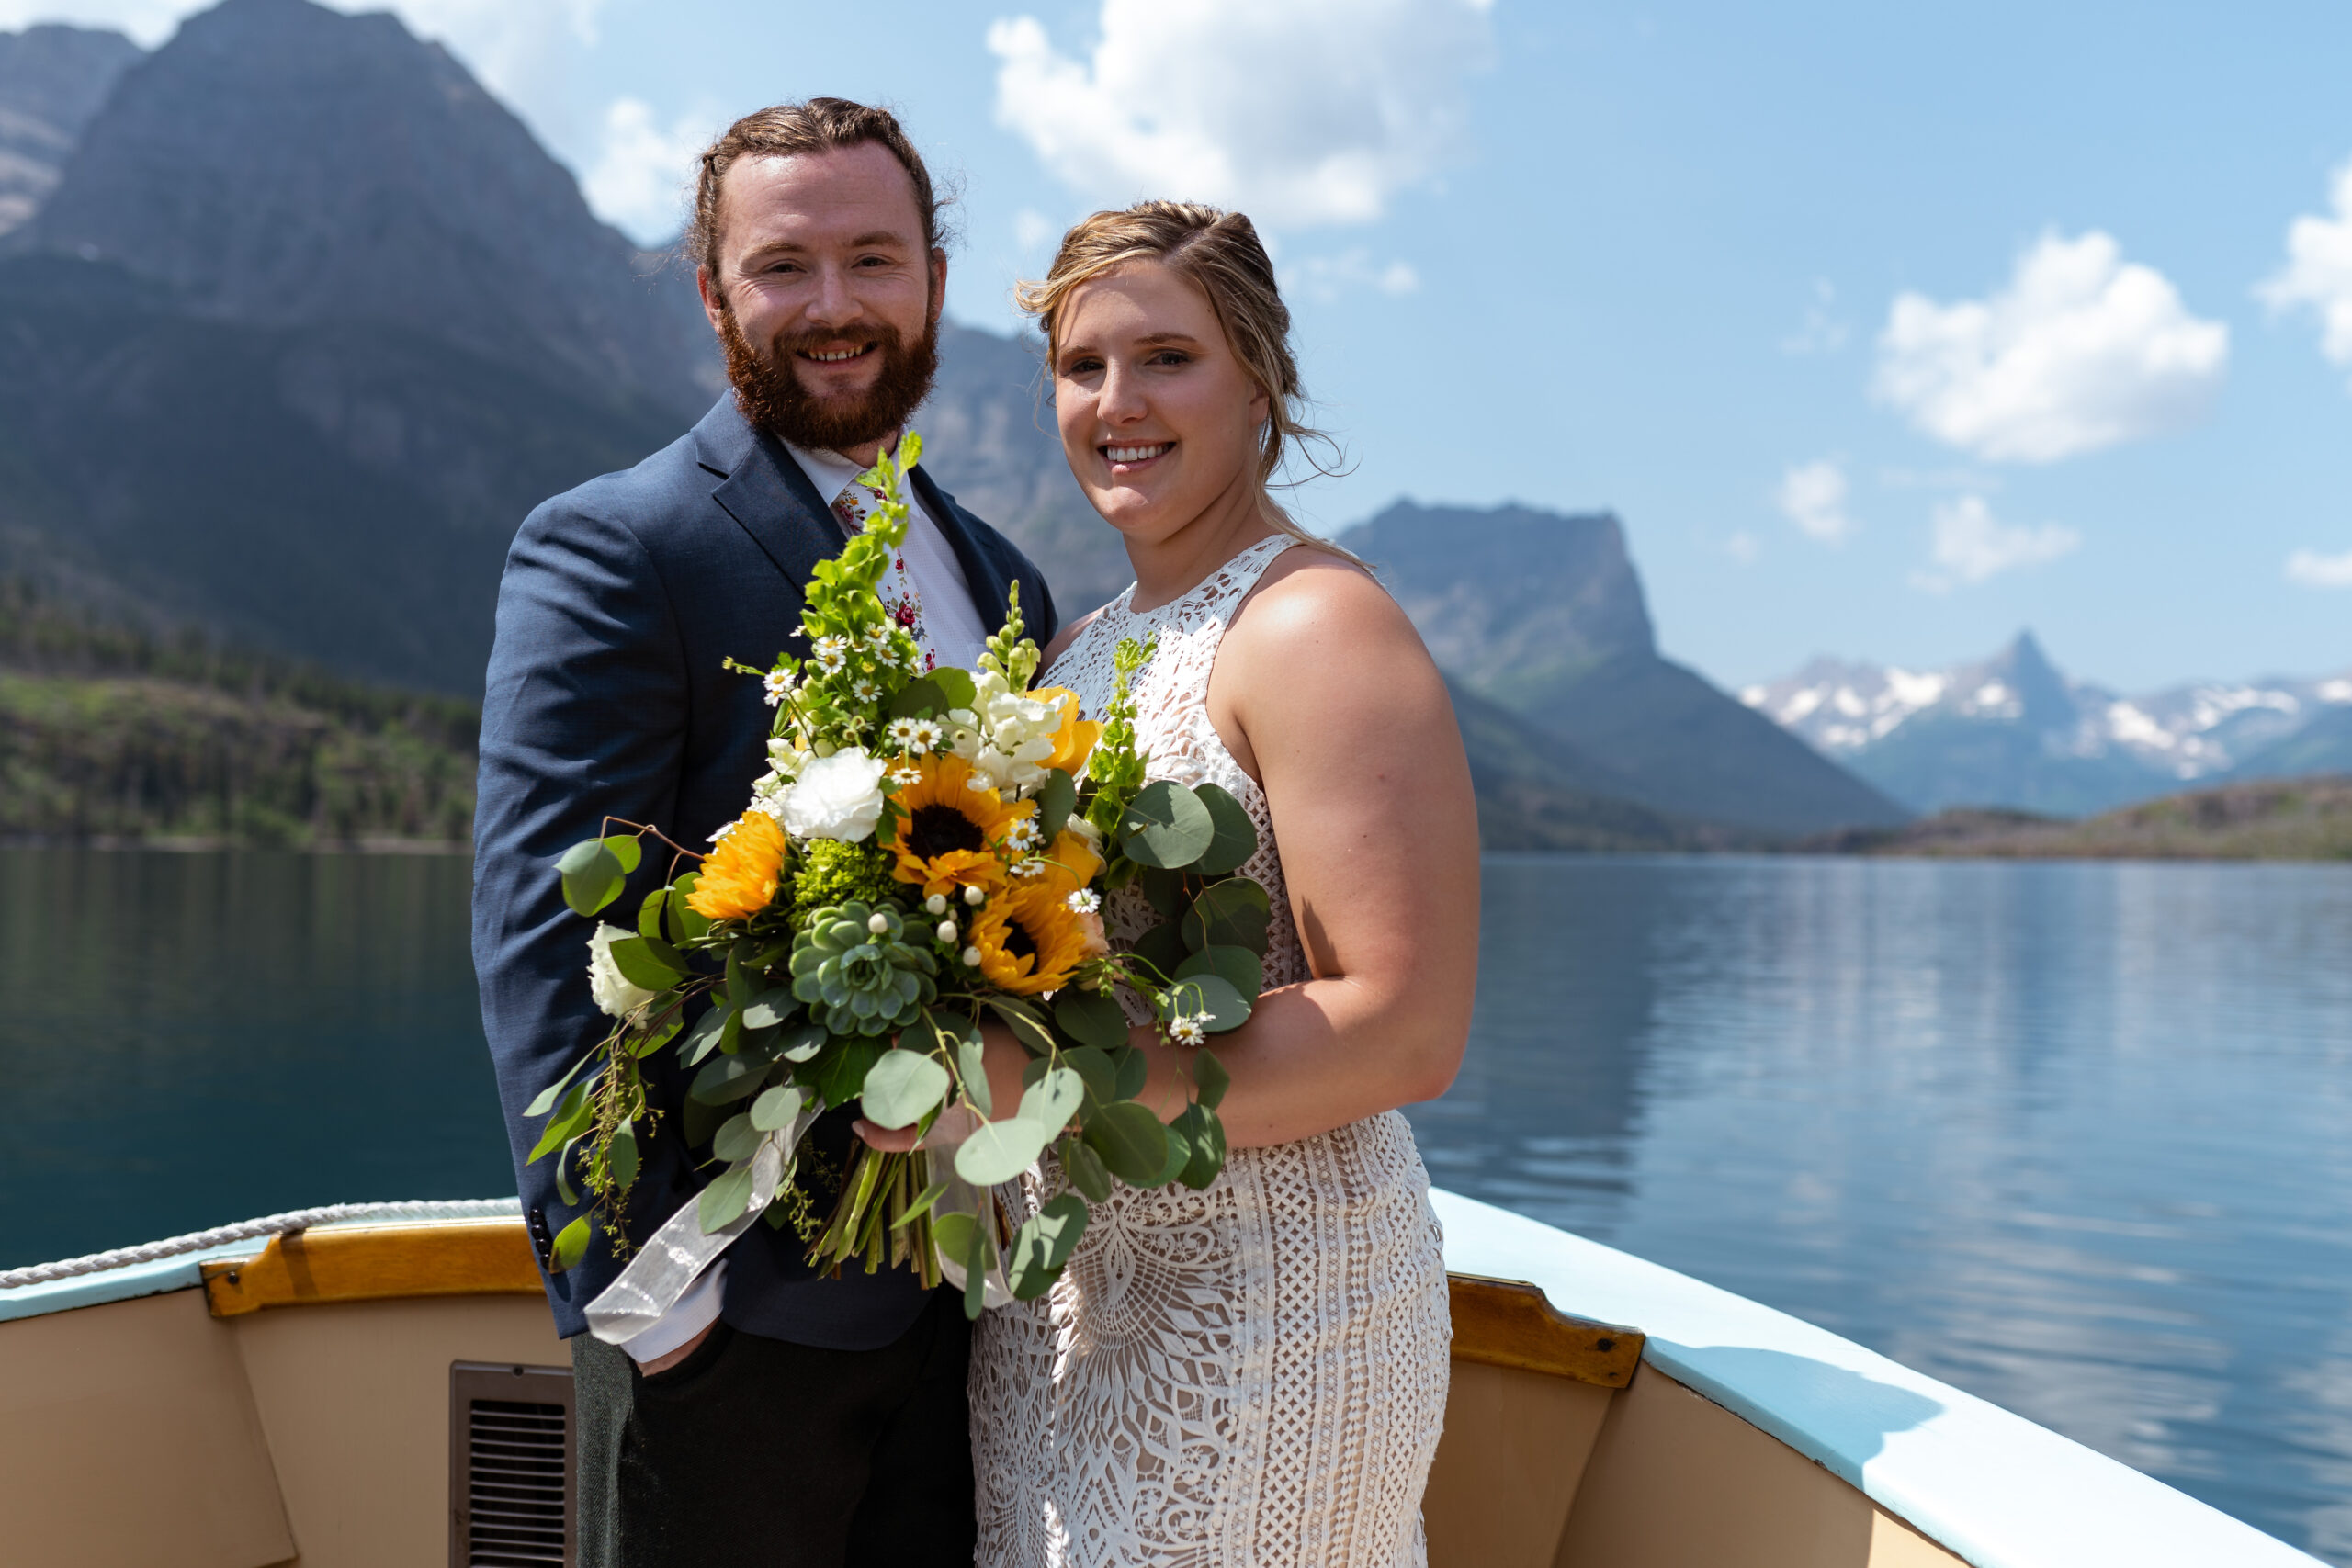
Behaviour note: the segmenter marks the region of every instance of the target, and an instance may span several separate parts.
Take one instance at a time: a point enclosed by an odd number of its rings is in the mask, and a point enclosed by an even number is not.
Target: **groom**
[[[888,112],[824,97],[746,116],[703,154],[688,245],[734,389],[685,435],[628,471],[594,479],[537,508],[512,546],[500,592],[481,740],[473,942],[482,1008],[529,1229],[544,1268],[552,1236],[578,1212],[560,1199],[551,1162],[524,1163],[539,1126],[522,1109],[606,1030],[586,985],[587,925],[562,906],[552,860],[609,816],[653,825],[690,847],[741,813],[761,773],[770,717],[758,682],[722,668],[728,656],[765,665],[782,647],[805,657],[798,589],[871,502],[854,481],[930,389],[946,274],[937,198],[922,161]],[[817,1278],[794,1231],[755,1224],[661,1323],[616,1348],[584,1334],[584,1309],[619,1270],[604,1242],[546,1286],[574,1364],[582,1568],[969,1564],[975,1531],[965,1387],[969,1329],[953,1293],[923,1291],[905,1269]],[[968,667],[1001,620],[1013,582],[1031,633],[1043,642],[1057,629],[1053,604],[1036,568],[916,468],[909,536],[884,587],[935,659]],[[681,1136],[684,1078],[666,1049],[644,1063],[656,1121],[627,1220],[640,1243],[694,1195],[713,1167]],[[837,1112],[811,1132],[819,1165],[844,1168],[849,1131]],[[656,850],[615,908],[624,920],[664,874]]]

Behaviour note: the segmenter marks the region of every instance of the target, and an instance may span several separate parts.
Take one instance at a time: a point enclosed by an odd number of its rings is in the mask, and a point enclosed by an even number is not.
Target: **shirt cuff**
[[[691,1341],[720,1316],[728,1260],[722,1258],[697,1278],[674,1305],[659,1320],[622,1344],[622,1348],[639,1365],[660,1359]]]

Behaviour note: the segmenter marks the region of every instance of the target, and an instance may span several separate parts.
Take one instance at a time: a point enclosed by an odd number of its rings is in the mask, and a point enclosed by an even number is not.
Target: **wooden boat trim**
[[[256,1257],[205,1262],[200,1271],[210,1314],[224,1319],[274,1307],[452,1295],[537,1294],[543,1285],[521,1220],[320,1228],[270,1239]],[[1627,1387],[1641,1359],[1644,1337],[1639,1331],[1573,1317],[1556,1311],[1540,1289],[1527,1282],[1457,1274],[1450,1276],[1455,1358],[1562,1377],[1612,1389]]]
[[[271,1307],[418,1297],[539,1293],[544,1287],[522,1221],[516,1219],[397,1225],[321,1228],[270,1239],[256,1258],[205,1263],[201,1269],[209,1309],[214,1317],[237,1316]]]
[[[1452,1272],[1449,1276],[1454,1359],[1565,1377],[1614,1390],[1628,1386],[1641,1360],[1645,1337],[1639,1331],[1569,1316],[1555,1309],[1541,1288],[1526,1282]]]

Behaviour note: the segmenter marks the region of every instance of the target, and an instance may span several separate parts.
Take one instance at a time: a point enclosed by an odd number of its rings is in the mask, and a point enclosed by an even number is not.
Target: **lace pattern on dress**
[[[1426,1562],[1419,1505],[1444,1415],[1451,1334],[1440,1238],[1422,1164],[1402,1115],[1391,1111],[1291,1145],[1231,1151],[1224,1174],[1204,1191],[1117,1190],[1094,1215],[1063,1278],[1047,1297],[986,1314],[975,1337],[971,1399],[983,1568],[1313,1568],[1340,1563],[1419,1568]],[[1269,988],[1308,978],[1263,792],[1228,753],[1209,720],[1204,695],[1224,629],[1269,564],[1295,541],[1280,536],[1247,548],[1184,597],[1138,615],[1130,588],[1080,635],[1051,671],[1097,714],[1114,691],[1113,654],[1122,637],[1159,638],[1133,688],[1150,777],[1220,784],[1243,804],[1260,830],[1261,850],[1243,870],[1267,886],[1272,908],[1265,979]],[[1025,1213],[1061,1187],[1051,1156],[1006,1195]],[[1131,938],[1156,918],[1132,887],[1106,910],[1114,934]]]

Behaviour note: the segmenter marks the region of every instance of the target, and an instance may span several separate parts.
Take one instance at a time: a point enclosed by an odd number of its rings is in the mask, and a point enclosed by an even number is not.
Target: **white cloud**
[[[1366,249],[1356,247],[1337,254],[1303,257],[1295,262],[1279,262],[1276,268],[1283,292],[1329,304],[1350,290],[1368,288],[1395,298],[1416,292],[1421,284],[1416,269],[1401,259],[1376,265]]]
[[[2003,523],[1994,515],[1982,497],[1971,494],[1936,507],[1932,515],[1931,569],[1913,574],[1915,585],[1939,593],[1955,586],[1979,583],[2009,570],[2048,562],[2075,551],[2082,541],[2075,530],[2053,524],[2034,527]]]
[[[1743,566],[1753,564],[1760,556],[1762,549],[1760,542],[1750,533],[1742,530],[1733,534],[1726,541],[1724,547],[1727,554]]]
[[[1840,466],[1834,460],[1825,459],[1791,468],[1784,474],[1778,491],[1778,504],[1784,514],[1807,536],[1829,545],[1839,545],[1860,526],[1846,510],[1849,484]]]
[[[1942,305],[1913,292],[1897,297],[1882,337],[1874,395],[1902,410],[1927,434],[1982,458],[2000,461],[2047,462],[2181,429],[2201,415],[2223,378],[2228,350],[2227,325],[2191,317],[2172,283],[2148,266],[2123,263],[2114,239],[2094,231],[2072,241],[2048,234],[2019,258],[2008,288],[1988,299]]]
[[[1028,15],[995,21],[986,43],[998,61],[996,119],[1029,144],[1050,172],[1089,199],[1117,203],[1149,196],[1200,200],[1240,209],[1269,228],[1363,222],[1381,217],[1395,193],[1427,178],[1460,144],[1466,115],[1464,78],[1489,61],[1491,0],[1102,0],[1098,42],[1085,62],[1059,52],[1041,23]]]
[[[598,154],[582,182],[583,195],[593,210],[644,245],[655,245],[674,237],[683,226],[691,200],[690,187],[698,157],[719,129],[706,117],[682,116],[666,130],[660,126],[650,107],[638,98],[623,97],[608,106]]]
[[[1826,355],[1842,352],[1850,335],[1850,324],[1836,313],[1836,289],[1826,279],[1815,279],[1813,288],[1813,299],[1807,306],[1798,332],[1781,340],[1781,352],[1793,356]]]
[[[1049,218],[1033,209],[1024,207],[1015,214],[1014,226],[1016,243],[1023,252],[1039,251],[1057,239],[1061,230]]]
[[[2322,350],[2332,363],[2352,367],[2352,161],[2348,161],[2334,174],[2332,192],[2333,217],[2300,216],[2290,224],[2288,235],[2289,262],[2278,274],[2259,286],[2257,295],[2276,311],[2308,305],[2322,320]]]
[[[2352,588],[2352,548],[2332,557],[2309,549],[2297,549],[2290,554],[2284,568],[2288,581],[2312,587],[2341,589]]]

